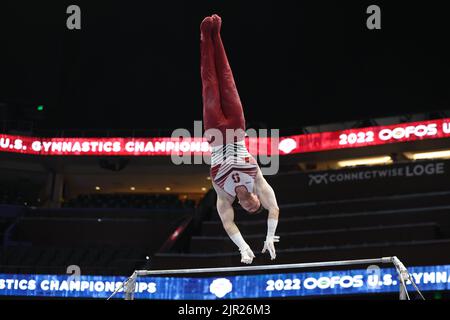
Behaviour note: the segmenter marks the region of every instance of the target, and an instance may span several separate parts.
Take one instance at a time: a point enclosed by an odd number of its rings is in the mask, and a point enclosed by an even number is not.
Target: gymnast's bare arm
[[[250,247],[245,241],[242,236],[239,230],[234,221],[234,210],[232,204],[234,199],[214,183],[213,182],[213,186],[216,191],[217,195],[217,209],[224,228],[230,238],[236,245],[238,247],[241,254],[241,262],[247,264],[251,264],[255,256]]]
[[[268,219],[274,219],[278,220],[279,216],[279,209],[276,198],[275,193],[272,187],[268,183],[262,174],[261,170],[258,167],[258,172],[255,181],[255,189],[257,195],[260,200],[263,207],[269,211]]]
[[[276,259],[276,253],[274,243],[279,241],[279,236],[275,236],[275,232],[278,224],[279,214],[279,209],[274,191],[272,187],[268,183],[262,174],[261,170],[259,168],[257,175],[255,179],[255,192],[260,200],[262,206],[268,210],[267,229],[267,234],[262,253],[268,250],[272,260]]]
[[[213,184],[214,188],[217,194],[217,209],[224,228],[229,236],[235,234],[239,232],[238,228],[234,222],[234,210],[232,206],[233,201],[230,196],[226,194],[223,190],[214,183]]]

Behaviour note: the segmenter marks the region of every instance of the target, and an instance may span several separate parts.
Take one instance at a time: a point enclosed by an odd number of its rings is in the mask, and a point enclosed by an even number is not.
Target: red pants
[[[202,23],[201,32],[201,73],[202,83],[203,111],[204,131],[213,128],[220,130],[225,140],[225,129],[241,129],[245,132],[245,120],[242,106],[222,41],[220,34],[220,28],[218,29]],[[233,141],[212,141],[208,138],[212,145],[218,145],[233,142]],[[245,137],[241,134],[238,138],[234,138],[234,141],[239,141]]]

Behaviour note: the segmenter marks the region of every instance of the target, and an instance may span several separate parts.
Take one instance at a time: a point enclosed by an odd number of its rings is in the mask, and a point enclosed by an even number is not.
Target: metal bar
[[[133,274],[127,281],[124,288],[125,296],[125,300],[134,300],[134,293],[136,285],[137,275],[135,271]]]
[[[416,290],[416,291],[420,296],[422,299],[422,300],[426,300],[422,293],[421,292],[418,287],[412,279],[410,280],[412,284]]]
[[[393,259],[392,257],[384,257],[382,258],[370,259],[350,260],[336,261],[322,262],[304,263],[292,264],[270,265],[247,266],[243,267],[234,267],[212,268],[186,269],[162,270],[137,270],[136,272],[138,276],[156,275],[179,274],[208,273],[226,272],[247,271],[256,271],[261,270],[265,271],[270,270],[293,269],[303,268],[318,267],[340,266],[364,264],[389,263],[392,263]]]

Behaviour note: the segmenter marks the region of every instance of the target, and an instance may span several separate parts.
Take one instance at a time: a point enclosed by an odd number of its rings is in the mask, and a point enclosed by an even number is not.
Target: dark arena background
[[[373,1],[122,1],[0,1],[0,299],[97,300],[220,300],[249,299],[253,303],[286,300],[420,300],[445,300],[450,298],[450,25],[443,2]],[[259,148],[251,152],[262,168],[275,169],[264,176],[275,192],[279,208],[275,261],[262,251],[266,237],[268,211],[250,215],[235,201],[235,223],[256,256],[251,265],[242,265],[239,250],[226,233],[216,208],[217,196],[210,179],[210,148],[197,121],[202,121],[202,80],[200,76],[200,22],[214,13],[222,17],[221,34],[244,109],[247,128],[277,134],[268,139],[258,136]],[[191,137],[181,139],[172,132],[181,128]],[[272,162],[262,162],[265,146]],[[175,162],[183,154],[185,163]]]

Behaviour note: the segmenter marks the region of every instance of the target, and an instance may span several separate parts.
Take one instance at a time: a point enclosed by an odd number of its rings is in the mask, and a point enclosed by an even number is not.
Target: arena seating
[[[63,207],[88,208],[157,208],[155,209],[164,208],[194,208],[195,202],[191,200],[180,200],[177,195],[173,194],[169,195],[151,194],[133,194],[125,193],[123,194],[82,194],[75,198],[63,203]]]
[[[127,201],[123,208],[50,208],[30,207],[14,205],[0,205],[0,234],[3,245],[0,251],[0,273],[65,273],[68,266],[72,264],[79,266],[84,274],[126,274],[138,267],[143,267],[149,262],[146,258],[151,257],[165,242],[178,226],[193,215],[193,201],[185,202],[176,202],[178,196],[166,195],[140,195],[128,198],[116,195],[107,199],[123,198]],[[128,200],[147,199],[145,206],[131,207],[136,203]],[[91,197],[97,199],[103,197]]]
[[[178,195],[174,194],[163,194],[117,193],[111,194],[99,193],[95,194],[81,194],[74,198],[62,202],[62,207],[69,208],[158,208],[193,208],[195,205],[195,201],[189,199],[183,200],[179,199]],[[19,190],[2,185],[0,188],[0,204],[18,205],[31,207],[32,206],[40,207],[43,203],[39,197]]]
[[[216,210],[214,192],[210,192],[196,209],[188,205],[180,205],[176,196],[136,196],[128,198],[121,195],[101,195],[81,196],[71,204],[60,209],[13,206],[1,210],[0,231],[3,241],[3,248],[0,252],[0,272],[23,273],[65,273],[67,266],[71,264],[80,265],[84,274],[130,274],[135,268],[175,268],[214,267],[240,264],[240,255],[224,231]],[[354,197],[343,199],[324,199],[320,201],[299,201],[294,187],[290,194],[284,194],[284,200],[280,203],[281,217],[277,232],[281,239],[277,246],[277,259],[272,262],[267,254],[260,254],[266,234],[266,212],[256,215],[247,214],[236,205],[235,219],[242,233],[256,254],[255,264],[306,262],[366,258],[396,255],[407,265],[446,264],[450,259],[443,252],[450,252],[450,191],[439,191],[376,196]],[[183,236],[174,237],[178,245],[164,245],[186,222],[189,226]],[[119,207],[113,207],[114,202],[119,200]],[[292,174],[293,184],[296,176]]]
[[[450,259],[441,253],[450,250],[450,192],[445,191],[415,194],[359,198],[353,199],[284,204],[280,204],[281,218],[277,232],[281,239],[277,246],[278,257],[275,263],[287,263],[351,259],[393,255],[402,256],[405,263],[418,264],[449,263]],[[213,211],[208,219],[202,222],[197,234],[191,238],[189,249],[183,252],[169,252],[156,254],[155,261],[157,268],[176,268],[176,261],[183,259],[183,267],[215,267],[227,264],[239,264],[239,253],[224,231],[217,213]],[[266,213],[251,215],[236,207],[235,219],[241,232],[257,256],[256,264],[271,264],[269,256],[260,254],[266,234]]]
[[[8,187],[4,186],[0,186],[0,205],[5,204],[16,205],[35,206],[39,205],[38,199],[35,197],[25,194],[18,190],[9,189]]]

